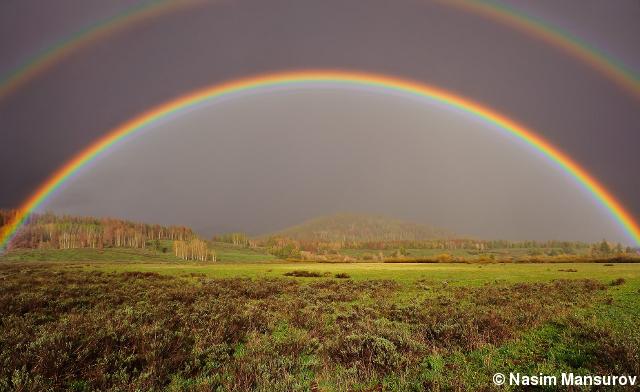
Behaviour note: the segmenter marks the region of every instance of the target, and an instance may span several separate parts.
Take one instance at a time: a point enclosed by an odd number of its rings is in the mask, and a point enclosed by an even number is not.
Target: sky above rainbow
[[[148,0],[143,2],[137,3],[116,14],[86,26],[48,45],[28,58],[21,61],[20,65],[9,71],[0,80],[0,100],[13,93],[23,85],[36,78],[48,69],[84,47],[111,35],[120,33],[128,27],[141,23],[184,8],[204,4],[202,0]]]
[[[119,6],[98,22],[86,24],[86,19],[72,20],[73,15],[84,15],[70,0],[31,8],[39,14],[69,15],[69,26],[80,26],[76,34],[66,31],[43,51],[37,45],[28,61],[15,60],[21,42],[38,42],[26,36],[52,32],[30,22],[29,0],[14,11],[0,4],[0,23],[6,43],[1,57],[21,66],[6,74],[0,86],[0,126],[7,131],[0,141],[13,147],[0,156],[0,167],[21,167],[1,173],[0,179],[7,190],[0,194],[0,207],[16,207],[51,174],[51,167],[59,167],[114,126],[170,99],[200,88],[251,75],[320,68],[399,76],[443,87],[525,123],[545,139],[562,148],[617,196],[630,217],[640,215],[640,188],[635,170],[640,164],[635,147],[640,143],[638,102],[637,41],[639,27],[634,22],[640,14],[636,3],[623,1],[609,6],[594,1],[583,7],[570,7],[570,14],[558,4],[533,2],[457,1],[451,3],[398,1],[391,8],[386,1],[372,0],[363,8],[361,3],[275,1],[268,6],[262,2],[221,2],[207,7],[196,1],[179,2],[118,0]],[[547,22],[540,16],[554,14]],[[616,23],[593,22],[602,19]]]
[[[452,0],[445,3],[489,18],[494,21],[508,25],[546,42],[564,52],[568,55],[573,56],[587,63],[599,72],[626,90],[636,99],[640,99],[640,75],[636,72],[611,55],[606,53],[601,49],[585,41],[558,27],[520,11],[501,2],[492,0]]]
[[[311,70],[274,74],[261,75],[227,82],[198,90],[145,112],[111,131],[81,152],[54,173],[19,209],[19,213],[11,223],[5,226],[0,234],[0,248],[6,247],[32,211],[44,203],[51,194],[61,187],[80,169],[133,134],[162,120],[211,100],[220,99],[230,95],[270,87],[294,87],[300,84],[335,83],[379,88],[389,93],[400,92],[425,98],[474,116],[503,130],[526,143],[534,150],[538,151],[570,175],[601,204],[626,232],[635,245],[640,245],[640,228],[634,219],[606,188],[564,153],[532,131],[503,115],[468,99],[439,88],[411,81],[381,75],[331,70]]]

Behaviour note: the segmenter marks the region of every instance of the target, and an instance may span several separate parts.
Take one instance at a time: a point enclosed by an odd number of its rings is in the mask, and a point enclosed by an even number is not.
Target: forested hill
[[[359,214],[344,213],[334,215],[315,218],[297,225],[266,236],[283,237],[303,241],[340,241],[345,242],[390,241],[414,241],[449,238],[454,238],[455,234],[445,230],[382,216]]]

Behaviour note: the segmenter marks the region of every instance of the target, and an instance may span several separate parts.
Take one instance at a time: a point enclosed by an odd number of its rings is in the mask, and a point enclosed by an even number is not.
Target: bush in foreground
[[[284,272],[284,276],[301,277],[322,277],[323,275],[322,273],[314,271],[300,270],[295,270],[285,273]]]

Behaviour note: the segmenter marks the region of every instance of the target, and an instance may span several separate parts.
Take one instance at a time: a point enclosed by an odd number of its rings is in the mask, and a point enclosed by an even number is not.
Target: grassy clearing
[[[640,263],[638,256],[626,255],[590,256],[584,248],[574,255],[538,256],[528,255],[535,250],[540,254],[540,249],[515,248],[511,249],[496,249],[480,253],[475,251],[461,249],[446,251],[442,249],[407,249],[403,251],[406,256],[397,256],[397,248],[381,251],[366,249],[342,249],[338,254],[330,255],[325,259],[317,259],[294,256],[286,260],[300,262],[306,261],[324,263],[334,262],[341,263],[346,261],[371,263],[383,261],[387,263],[447,263],[451,262],[485,264],[500,262],[517,263],[558,263],[565,264],[575,262],[585,263],[589,262],[606,263]],[[181,262],[185,260],[173,256],[173,241],[167,240],[148,241],[146,249],[122,248],[93,249],[89,248],[73,249],[15,249],[4,255],[0,255],[0,260],[17,261],[173,261]],[[216,254],[216,261],[222,263],[244,263],[283,262],[284,260],[269,253],[269,248],[261,247],[252,248],[221,242],[208,242],[209,249]],[[548,253],[554,249],[545,249]]]
[[[561,266],[542,264],[329,264],[305,263],[213,264],[103,261],[99,262],[0,263],[0,390],[212,390],[416,390],[433,389],[492,390],[491,375],[496,372],[520,371],[529,374],[571,371],[581,374],[640,374],[640,264],[565,264]]]
[[[213,242],[209,247],[215,252],[218,262],[266,262],[276,260],[276,257],[266,252],[266,250],[260,248],[256,249],[234,246],[230,244],[219,242]]]
[[[139,261],[182,261],[169,252],[163,252],[152,249],[112,248],[97,249],[87,248],[79,248],[75,249],[20,249],[12,250],[7,254],[0,256],[0,261],[120,261],[124,262]],[[169,250],[171,245],[169,244]]]
[[[612,266],[591,263],[545,264],[487,264],[483,265],[465,264],[417,264],[349,263],[337,264],[329,263],[277,262],[260,264],[250,263],[245,264],[227,263],[166,263],[150,262],[130,264],[126,263],[105,263],[91,263],[82,267],[91,270],[96,269],[107,272],[143,271],[170,275],[185,276],[193,273],[212,278],[230,278],[235,277],[258,278],[269,278],[282,277],[285,273],[300,270],[321,273],[346,273],[354,280],[389,279],[404,283],[409,283],[422,279],[447,282],[454,285],[479,285],[489,282],[541,282],[560,278],[579,279],[596,279],[607,282],[621,277],[634,282],[640,278],[640,264],[616,264]],[[577,271],[570,273],[559,271],[561,269],[572,269]]]
[[[15,249],[4,255],[0,255],[0,261],[109,261],[162,261],[183,262],[185,261],[173,255],[173,241],[164,240],[162,241],[152,241],[146,249],[122,248],[113,248],[95,249],[89,248],[67,249]],[[234,246],[222,243],[212,243],[210,247],[215,253],[219,262],[267,262],[277,260],[275,256],[267,253],[262,249],[253,249]]]

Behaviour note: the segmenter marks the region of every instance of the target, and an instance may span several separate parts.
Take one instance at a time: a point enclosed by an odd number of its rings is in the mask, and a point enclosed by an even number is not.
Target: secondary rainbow
[[[400,93],[423,98],[469,114],[485,121],[505,131],[523,141],[555,163],[572,176],[603,206],[629,236],[636,245],[640,245],[640,228],[633,218],[608,190],[574,161],[543,138],[524,126],[505,116],[491,109],[471,100],[443,89],[415,81],[377,74],[337,70],[304,70],[260,75],[226,82],[197,90],[158,106],[126,122],[109,132],[82,151],[55,172],[22,204],[13,220],[0,231],[0,250],[6,248],[32,211],[39,207],[49,196],[82,167],[125,138],[170,116],[197,105],[242,92],[258,91],[265,88],[280,88],[337,84],[365,88],[374,88],[391,93]]]
[[[116,15],[111,16],[91,25],[63,38],[27,59],[23,63],[0,80],[0,99],[4,98],[12,93],[66,57],[80,49],[102,38],[112,35],[138,23],[160,16],[184,7],[202,4],[204,0],[152,0],[131,7]]]
[[[496,22],[512,27],[562,50],[589,65],[603,75],[617,84],[632,95],[635,99],[640,99],[640,76],[610,55],[597,48],[558,28],[506,5],[493,0],[438,0],[444,5],[456,7],[462,10],[486,17]]]
[[[515,9],[491,0],[439,0],[441,4],[483,16],[525,33],[532,37],[539,39],[586,63],[630,93],[636,98],[640,99],[640,75],[627,68],[624,64],[593,46],[558,28]],[[25,61],[18,67],[0,79],[0,101],[72,53],[101,39],[106,38],[138,23],[185,7],[212,3],[206,0],[152,0],[127,9],[121,13],[104,19],[61,39]]]

